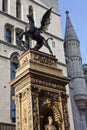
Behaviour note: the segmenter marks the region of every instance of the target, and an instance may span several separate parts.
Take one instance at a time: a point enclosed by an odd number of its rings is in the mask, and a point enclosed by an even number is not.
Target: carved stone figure
[[[45,32],[46,31],[48,26],[50,23],[51,12],[52,8],[51,8],[48,10],[47,11],[43,16],[42,18],[41,25],[39,28],[35,27],[35,25],[33,15],[33,7],[31,6],[29,6],[29,15],[27,15],[27,17],[29,21],[30,22],[26,25],[25,30],[25,31],[20,32],[19,38],[20,37],[21,46],[25,45],[24,44],[24,41],[22,41],[23,35],[24,35],[31,38],[31,39],[36,41],[36,44],[34,48],[31,49],[38,51],[43,45],[48,48],[48,49],[52,55],[53,55],[53,54],[49,45],[48,46],[48,41],[49,39],[54,40],[52,38],[48,38],[47,41],[42,35],[41,37],[41,33]],[[25,49],[26,51],[26,48]]]
[[[55,126],[53,125],[52,124],[53,120],[51,116],[48,116],[48,123],[49,124],[45,125],[45,130],[56,130]]]

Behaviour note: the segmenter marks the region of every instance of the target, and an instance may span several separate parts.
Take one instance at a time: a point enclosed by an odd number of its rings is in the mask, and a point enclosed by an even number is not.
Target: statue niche
[[[43,130],[59,130],[59,126],[58,122],[55,121],[54,113],[52,107],[52,106],[45,104],[40,110],[40,129]]]
[[[45,130],[56,130],[56,127],[52,124],[53,122],[53,120],[51,116],[48,116],[48,123],[49,124],[45,125]]]
[[[23,30],[21,30],[19,34],[19,38],[20,40],[19,41],[20,47],[24,49],[26,52],[27,49],[24,41],[23,40],[23,35],[25,35],[25,37],[30,37],[31,39],[36,41],[36,45],[35,45],[33,49],[32,47],[33,50],[38,51],[43,45],[48,48],[49,52],[53,55],[53,54],[49,45],[48,44],[48,40],[50,40],[48,39],[53,40],[53,38],[48,38],[47,41],[41,34],[41,33],[46,32],[47,28],[50,23],[51,16],[51,12],[52,8],[51,8],[48,10],[46,12],[43,16],[41,21],[41,25],[38,29],[35,25],[35,24],[33,16],[33,7],[31,6],[29,6],[29,14],[27,16],[29,23],[26,24],[25,31]]]

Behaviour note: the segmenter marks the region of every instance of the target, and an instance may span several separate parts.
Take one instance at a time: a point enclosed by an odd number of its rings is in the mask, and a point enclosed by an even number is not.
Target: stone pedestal
[[[16,76],[15,79],[10,82],[10,85],[14,87],[15,92],[15,96],[16,112],[16,130],[44,130],[44,129],[48,122],[47,123],[47,119],[50,115],[52,117],[53,123],[57,130],[69,130],[68,114],[67,109],[67,98],[65,85],[70,81],[65,77],[63,75],[62,70],[57,67],[57,59],[53,56],[41,52],[37,52],[32,50],[26,52],[22,55],[19,57],[19,61],[20,65],[16,72]]]

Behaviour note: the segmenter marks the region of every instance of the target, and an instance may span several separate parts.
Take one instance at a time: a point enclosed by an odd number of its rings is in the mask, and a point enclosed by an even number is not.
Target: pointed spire
[[[66,11],[66,25],[65,36],[64,40],[65,42],[69,40],[78,40],[79,41],[74,29],[74,28],[69,17],[69,11]]]

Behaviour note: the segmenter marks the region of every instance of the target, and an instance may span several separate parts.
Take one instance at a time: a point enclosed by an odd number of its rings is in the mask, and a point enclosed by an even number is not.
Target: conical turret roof
[[[64,40],[65,42],[71,40],[78,40],[78,38],[76,34],[73,26],[70,19],[69,15],[69,11],[66,11],[66,23],[65,36]]]

